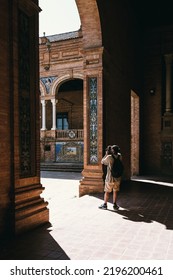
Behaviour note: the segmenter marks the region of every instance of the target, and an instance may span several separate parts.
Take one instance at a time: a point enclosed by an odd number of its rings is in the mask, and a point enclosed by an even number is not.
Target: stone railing
[[[75,140],[79,141],[83,140],[83,129],[70,129],[68,130],[41,130],[41,139],[43,139],[48,138],[53,140],[54,138],[56,141],[60,141]]]
[[[56,139],[59,140],[68,140],[66,139],[70,140],[68,139],[73,140],[83,140],[83,129],[70,129],[68,130],[56,130]]]

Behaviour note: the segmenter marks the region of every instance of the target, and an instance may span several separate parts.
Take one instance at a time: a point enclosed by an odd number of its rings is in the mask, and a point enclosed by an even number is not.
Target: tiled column
[[[42,108],[42,126],[41,130],[46,130],[46,101],[45,100],[41,100]]]
[[[9,99],[15,111],[11,113],[14,115],[14,122],[10,125],[13,130],[12,147],[16,148],[11,150],[11,156],[13,163],[10,167],[11,172],[8,176],[11,180],[7,195],[10,197],[11,203],[3,214],[7,211],[10,212],[10,221],[12,229],[8,229],[9,233],[13,230],[14,234],[19,234],[25,231],[31,230],[48,222],[49,220],[49,209],[47,208],[48,202],[46,202],[42,196],[43,189],[40,178],[40,131],[39,106],[39,82],[38,35],[38,16],[39,8],[36,1],[27,0],[27,1],[20,0],[16,1],[8,1],[8,10],[13,10],[11,27],[12,25],[14,33],[9,36],[9,41],[12,46],[12,57],[14,55],[12,62],[12,70],[15,74],[10,87],[14,90],[12,99]],[[42,100],[43,112],[43,129],[46,129],[45,116],[45,110],[46,102]],[[27,64],[31,67],[26,67]]]
[[[102,75],[102,48],[96,48],[94,49],[86,50],[84,54],[85,56],[86,62],[84,65],[85,70],[84,85],[84,100],[83,104],[84,108],[84,168],[82,172],[83,177],[80,182],[79,193],[80,196],[91,193],[103,192],[104,185],[103,176],[102,164],[101,163],[103,148],[103,119],[102,102],[103,104],[102,89],[103,78]]]
[[[166,56],[165,54],[166,70],[166,106],[165,110],[166,108],[166,113],[171,113],[172,111],[172,61],[173,55],[171,54],[167,54]]]
[[[56,99],[53,99],[51,100],[52,104],[52,126],[51,130],[56,130],[56,103],[57,103]]]

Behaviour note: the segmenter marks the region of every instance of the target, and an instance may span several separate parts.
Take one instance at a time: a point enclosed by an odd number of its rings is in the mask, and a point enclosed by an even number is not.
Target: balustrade
[[[76,140],[83,140],[83,129],[71,129],[67,130],[56,130],[54,135],[53,131],[49,130],[44,131],[44,135],[42,135],[43,134],[41,130],[41,137],[42,138],[51,138],[49,137],[54,138],[56,138],[57,141]]]

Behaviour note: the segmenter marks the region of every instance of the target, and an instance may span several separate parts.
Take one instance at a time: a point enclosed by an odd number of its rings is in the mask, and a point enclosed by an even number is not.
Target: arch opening
[[[53,166],[56,170],[77,171],[82,171],[83,167],[83,148],[84,144],[83,135],[83,80],[79,79],[70,79],[68,80],[64,80],[57,84],[55,90],[55,95],[50,91],[49,97],[45,97],[46,99],[47,110],[46,111],[45,116],[41,116],[47,120],[41,123],[47,123],[47,127],[41,132],[43,137],[41,137],[41,167],[44,169],[49,168]]]

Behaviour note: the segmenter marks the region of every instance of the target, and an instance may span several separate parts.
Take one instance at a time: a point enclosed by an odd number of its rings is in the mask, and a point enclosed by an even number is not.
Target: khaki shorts
[[[111,182],[105,182],[105,186],[104,190],[105,192],[109,192],[109,193],[113,191],[119,191],[120,189],[121,178],[119,178],[115,181],[110,183]]]

